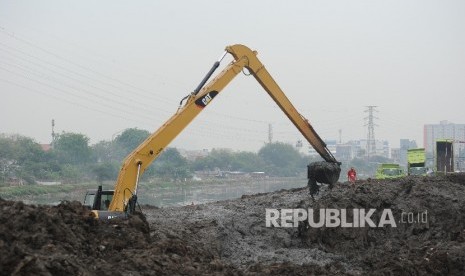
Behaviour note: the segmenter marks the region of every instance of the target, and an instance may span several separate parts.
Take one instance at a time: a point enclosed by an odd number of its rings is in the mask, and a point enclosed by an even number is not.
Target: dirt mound
[[[57,206],[42,206],[26,205],[21,202],[4,201],[0,199],[0,270],[2,275],[159,275],[217,273],[223,272],[228,268],[212,254],[202,248],[194,248],[179,239],[169,238],[162,240],[152,240],[147,223],[142,216],[134,216],[127,220],[115,220],[110,223],[98,221],[89,216],[89,211],[78,202],[64,202]]]
[[[354,189],[346,183],[337,183],[331,191],[323,189],[318,197],[311,199],[307,187],[246,196],[238,199],[184,207],[160,208],[142,205],[145,216],[134,216],[127,220],[98,221],[89,217],[89,211],[77,202],[64,202],[57,206],[28,205],[18,202],[0,200],[0,270],[3,275],[242,275],[465,275],[465,174],[455,174],[446,176],[429,178],[409,177],[398,180],[376,181],[359,181]],[[309,222],[301,222],[299,227],[266,227],[266,210],[271,208],[278,210],[296,208],[315,211],[313,222],[319,221],[320,209],[346,210],[345,223],[353,223],[360,214],[351,210],[374,210],[370,218],[376,226],[355,227],[329,226],[309,227]],[[393,221],[383,214],[384,210],[390,210]],[[378,227],[383,218],[389,222]]]
[[[340,210],[347,209],[347,221],[352,223],[358,214],[350,211],[356,209],[375,209],[371,218],[373,222],[380,222],[383,215],[383,210],[391,210],[394,223],[385,224],[381,227],[346,228],[342,227],[309,227],[308,223],[301,224],[299,235],[306,247],[311,248],[317,247],[327,252],[343,256],[354,264],[370,274],[393,275],[465,275],[465,175],[456,174],[445,177],[426,178],[409,177],[398,180],[378,181],[374,180],[361,182],[355,189],[341,185],[315,202],[307,201],[301,203],[300,207],[316,210],[330,208]],[[319,221],[319,212],[312,221]]]

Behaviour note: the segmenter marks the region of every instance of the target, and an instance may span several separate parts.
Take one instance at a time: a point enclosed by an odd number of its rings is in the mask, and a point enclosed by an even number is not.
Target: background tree
[[[13,162],[15,160],[13,152],[13,143],[12,139],[4,137],[0,137],[0,183],[4,183],[8,180],[9,176],[13,174],[14,169],[14,165]]]
[[[56,140],[54,149],[47,151],[43,151],[40,145],[30,138],[17,135],[13,136],[0,136],[0,183],[14,182],[31,183],[38,181],[60,181],[64,183],[74,183],[88,181],[95,179],[99,182],[107,180],[115,180],[124,158],[150,135],[149,131],[132,128],[127,129],[112,141],[101,141],[91,147],[89,145],[89,139],[85,135],[73,133],[62,133]],[[258,153],[248,152],[234,152],[229,150],[219,149],[212,150],[209,155],[191,162],[182,157],[176,148],[167,148],[145,173],[143,177],[162,177],[168,179],[180,179],[189,178],[192,171],[201,170],[213,171],[217,169],[224,171],[239,171],[246,172],[263,171],[271,176],[293,176],[306,174],[306,167],[309,163],[321,160],[320,156],[314,157],[302,157],[294,147],[288,144],[278,142],[264,145]],[[373,156],[368,160],[363,157],[342,163],[342,172],[340,181],[345,181],[347,170],[352,166],[356,168],[359,177],[364,178],[373,176],[379,163],[389,163],[393,160],[378,156]],[[464,158],[465,151],[461,151],[459,158]]]
[[[112,143],[109,141],[101,141],[96,144],[92,146],[91,147],[92,155],[92,159],[97,162],[111,162],[112,160],[112,151],[113,151],[112,147]]]
[[[51,166],[49,155],[43,151],[39,144],[34,141],[33,139],[21,136],[10,136],[12,137],[0,138],[0,178],[4,183],[8,178],[17,179],[22,182],[33,184],[36,180],[41,179],[39,180],[50,178],[52,172],[56,171],[56,167]]]
[[[255,153],[242,151],[242,152],[235,153],[233,154],[233,158],[231,161],[231,166],[232,170],[237,171],[249,172],[264,171],[264,170],[266,166],[265,162]]]
[[[101,184],[106,180],[116,180],[118,172],[118,165],[117,167],[114,163],[106,162],[102,162],[104,163],[99,163],[93,166],[92,170],[95,176],[98,183]]]
[[[232,169],[232,164],[234,158],[232,152],[227,150],[221,149],[213,149],[206,157],[195,160],[192,165],[195,170],[208,170],[212,171],[218,169],[224,171],[228,171]]]
[[[92,153],[92,158],[94,162],[90,169],[99,184],[101,184],[106,180],[116,180],[118,173],[119,169],[121,166],[122,161],[118,159],[114,158],[113,149],[113,145],[111,141],[101,141],[91,147]]]
[[[112,141],[112,157],[114,161],[122,162],[123,159],[138,146],[151,134],[146,130],[142,130],[135,128],[130,128],[125,130]]]
[[[57,155],[57,157],[62,163],[69,164],[83,164],[87,163],[91,161],[91,149],[89,146],[89,138],[83,134],[71,133],[64,133],[59,135],[54,145],[55,145],[54,150]]]
[[[188,162],[179,152],[176,148],[166,148],[161,154],[152,165],[150,169],[154,171],[151,173],[147,171],[148,175],[153,175],[157,177],[161,177],[166,179],[179,180],[183,180],[187,178],[191,177]]]
[[[263,161],[259,157],[256,153],[250,152],[232,152],[228,150],[220,149],[213,149],[209,155],[203,158],[199,158],[191,163],[193,170],[208,170],[212,171],[218,169],[224,171],[241,171],[245,172],[260,171],[264,169],[265,165]]]
[[[269,143],[264,146],[259,150],[258,155],[264,162],[266,164],[265,171],[268,175],[275,176],[295,176],[301,174],[302,172],[306,172],[306,167],[299,152],[291,145],[279,142]]]

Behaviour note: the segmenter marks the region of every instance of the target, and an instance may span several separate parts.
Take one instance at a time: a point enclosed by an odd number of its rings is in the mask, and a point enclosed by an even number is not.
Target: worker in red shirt
[[[354,187],[356,179],[356,175],[357,175],[355,170],[352,166],[349,171],[347,173],[348,180]]]

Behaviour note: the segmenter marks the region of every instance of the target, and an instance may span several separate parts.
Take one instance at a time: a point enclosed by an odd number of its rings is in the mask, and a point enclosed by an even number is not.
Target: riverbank
[[[292,177],[273,177],[271,178],[247,179],[212,179],[204,181],[174,182],[169,182],[157,179],[149,182],[141,182],[139,186],[139,204],[145,204],[159,207],[180,206],[212,202],[220,200],[225,200],[239,198],[243,195],[272,192],[282,189],[289,189],[301,187],[305,187],[307,183],[306,178]],[[84,197],[87,189],[97,189],[98,183],[80,183],[78,184],[63,184],[50,186],[44,185],[29,185],[6,187],[0,187],[0,197],[4,199],[16,201],[22,201],[28,204],[41,204],[54,205],[58,204],[62,201],[76,201],[83,202]],[[104,189],[113,189],[114,182],[106,182],[102,184]]]

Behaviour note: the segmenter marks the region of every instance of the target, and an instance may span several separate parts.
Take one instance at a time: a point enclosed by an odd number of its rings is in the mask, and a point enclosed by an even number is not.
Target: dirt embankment
[[[445,177],[423,178],[406,178],[395,181],[362,181],[354,188],[338,183],[332,191],[323,191],[315,201],[310,199],[308,190],[304,188],[247,196],[238,199],[178,208],[159,208],[142,206],[146,217],[135,216],[128,220],[106,222],[96,221],[89,217],[88,211],[77,202],[64,202],[57,206],[38,206],[0,200],[0,270],[2,275],[215,275],[264,275],[268,274],[295,275],[363,275],[367,274],[392,275],[465,275],[465,175],[453,175]],[[338,210],[347,209],[347,221],[354,222],[354,209],[375,210],[371,218],[376,224],[382,219],[382,210],[390,209],[396,226],[388,225],[381,227],[308,227],[308,223],[289,228],[265,226],[265,210],[270,208],[278,209],[299,208],[316,211],[329,208]]]
[[[215,271],[222,271],[222,263],[216,259],[208,250],[200,247],[192,247],[185,241],[171,237],[154,241],[150,236],[149,226],[144,217],[134,216],[128,220],[117,220],[107,223],[95,220],[89,216],[89,211],[78,202],[65,202],[55,207],[26,205],[20,202],[5,201],[1,200],[0,205],[1,212],[0,219],[0,275],[161,275],[213,273]]]
[[[362,272],[371,274],[388,275],[465,275],[465,175],[451,175],[447,177],[421,178],[414,178],[410,177],[399,180],[365,182],[356,188],[336,189],[316,202],[302,201],[304,208],[310,206],[314,209],[327,208],[345,209],[350,210],[362,208],[369,209],[376,209],[371,218],[377,224],[382,220],[383,210],[389,209],[396,227],[387,226],[381,227],[353,228],[336,227],[332,228],[320,228],[302,227],[300,234],[301,239],[307,248],[317,247],[351,261],[351,266],[361,268]],[[353,221],[354,215],[347,211],[347,221]]]

